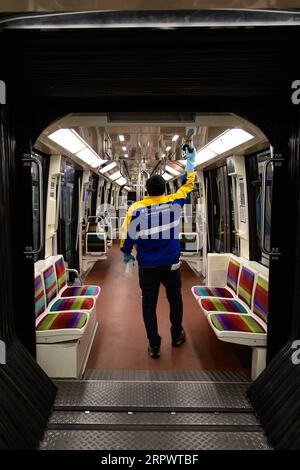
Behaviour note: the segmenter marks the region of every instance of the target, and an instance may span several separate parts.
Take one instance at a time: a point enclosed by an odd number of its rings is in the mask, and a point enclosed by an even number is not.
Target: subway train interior
[[[247,450],[300,449],[300,263],[300,196],[300,66],[300,11],[278,11],[203,10],[137,12],[122,11],[54,15],[1,13],[0,18],[1,69],[0,74],[0,302],[0,449],[83,450],[165,450]],[[120,247],[129,208],[147,196],[146,181],[155,174],[164,177],[166,196],[176,193],[185,184],[187,160],[183,149],[186,144],[195,150],[194,187],[181,211],[179,229],[183,314],[186,341],[177,348],[171,343],[168,297],[161,285],[157,306],[158,329],[162,339],[159,359],[149,357],[137,263],[125,265]]]

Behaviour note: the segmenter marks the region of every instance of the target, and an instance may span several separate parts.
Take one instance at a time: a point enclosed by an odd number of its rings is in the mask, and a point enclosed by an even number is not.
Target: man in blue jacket
[[[158,333],[156,310],[160,284],[161,282],[166,289],[167,296],[170,306],[170,314],[172,345],[178,347],[185,341],[186,337],[182,326],[183,306],[181,293],[180,254],[180,242],[179,238],[181,209],[193,189],[195,176],[194,174],[195,150],[188,148],[186,152],[187,163],[186,168],[186,183],[174,194],[165,196],[165,179],[159,175],[155,175],[149,178],[146,184],[148,195],[141,201],[135,203],[130,207],[126,216],[122,231],[122,238],[120,246],[123,253],[125,264],[135,259],[131,252],[134,244],[136,248],[139,267],[139,279],[142,296],[143,317],[149,342],[148,352],[151,358],[158,358],[160,354],[160,348],[161,338]]]

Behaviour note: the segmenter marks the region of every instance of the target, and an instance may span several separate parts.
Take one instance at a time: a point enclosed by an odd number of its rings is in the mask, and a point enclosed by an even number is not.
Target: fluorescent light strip
[[[127,149],[126,146],[122,146],[122,149],[125,153]]]
[[[122,176],[120,172],[121,171],[118,171],[112,174],[113,175],[108,175],[109,178],[113,181],[114,181],[121,177]]]
[[[178,140],[179,136],[180,135],[174,135],[172,139],[173,142],[176,142]]]
[[[76,156],[81,160],[95,168],[101,164],[105,162],[105,160],[101,159],[97,154],[80,136],[77,132],[72,129],[62,128],[52,133],[47,137],[68,151]]]
[[[166,152],[167,151],[171,150],[171,146],[167,146],[166,148]]]
[[[119,138],[120,142],[124,142],[125,140],[125,139],[124,135],[119,135]]]
[[[114,182],[121,186],[125,185],[127,182],[127,180],[123,177],[121,177]]]
[[[180,172],[172,167],[168,165],[166,165],[165,168],[165,170],[172,174],[173,175],[177,176],[180,175]]]
[[[199,151],[196,155],[195,163],[198,165],[207,161],[213,158],[241,145],[254,138],[254,136],[247,132],[242,129],[235,128],[237,129],[231,129],[226,131],[218,137],[209,143]]]
[[[105,168],[100,169],[100,173],[105,174],[106,172],[111,170],[117,166],[117,163],[115,162],[111,162],[113,163],[110,163],[104,167]]]

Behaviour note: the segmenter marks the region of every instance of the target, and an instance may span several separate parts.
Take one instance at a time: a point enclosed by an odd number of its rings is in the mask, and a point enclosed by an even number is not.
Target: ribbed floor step
[[[79,411],[184,411],[188,412],[197,411],[205,412],[224,411],[253,411],[246,395],[246,391],[249,385],[248,383],[220,382],[147,382],[105,381],[91,381],[61,380],[55,382],[58,387],[58,392],[54,410]]]
[[[145,381],[188,381],[235,382],[251,382],[250,378],[246,376],[243,372],[235,371],[192,371],[194,370],[185,371],[169,370],[165,371],[143,370],[108,370],[88,369],[84,375],[84,379],[91,380],[100,380]]]
[[[262,431],[257,419],[252,413],[206,413],[146,412],[91,412],[57,411],[52,414],[48,424],[48,429],[65,430],[73,429],[106,430],[142,430],[151,429],[176,430],[177,427],[183,430],[196,430],[233,431],[238,429],[240,431]]]
[[[132,450],[144,450],[148,449],[163,450],[244,450],[268,450],[269,446],[263,433],[257,432],[226,432],[176,431],[110,431],[50,430],[45,433],[44,438],[40,446],[40,450]]]

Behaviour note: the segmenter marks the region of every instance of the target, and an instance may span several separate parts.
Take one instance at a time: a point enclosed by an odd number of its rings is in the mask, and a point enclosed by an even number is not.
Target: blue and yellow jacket
[[[126,254],[130,254],[135,243],[137,254],[137,260],[140,267],[154,267],[178,263],[180,255],[180,242],[179,238],[180,226],[181,209],[193,189],[195,176],[194,171],[187,174],[186,182],[175,194],[158,196],[147,196],[141,201],[134,203],[128,210],[122,229],[122,237],[120,245],[121,251]]]

